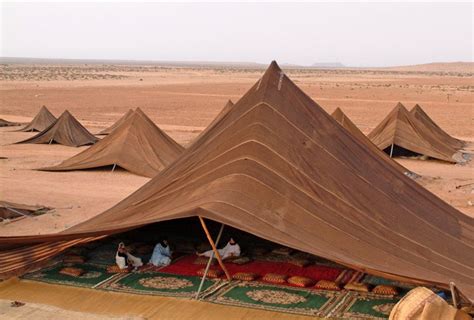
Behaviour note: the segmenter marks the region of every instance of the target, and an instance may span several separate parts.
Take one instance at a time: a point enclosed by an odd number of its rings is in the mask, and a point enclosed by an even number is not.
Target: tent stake
[[[213,251],[210,256],[208,261],[202,278],[197,292],[195,298],[197,300],[199,299],[199,295],[201,291],[209,269],[213,258],[214,258],[214,251]],[[216,239],[215,242],[216,246],[217,246],[219,242],[224,228],[224,224],[222,224]]]
[[[115,162],[111,171],[111,172],[115,172],[114,171],[116,167],[116,165]]]
[[[204,220],[200,215],[199,218],[199,219],[209,241],[216,257],[219,263],[219,264],[225,273],[228,280],[230,281],[231,279],[230,275],[225,266],[218,251],[212,238],[210,235]]]
[[[394,145],[392,142],[390,153],[390,158],[392,158],[394,146]]]

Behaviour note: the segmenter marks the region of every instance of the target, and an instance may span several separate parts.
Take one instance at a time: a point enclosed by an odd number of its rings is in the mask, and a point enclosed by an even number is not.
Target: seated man
[[[241,252],[239,244],[231,237],[230,239],[224,248],[220,249],[218,249],[219,255],[221,256],[222,260],[224,260],[231,257],[239,257]],[[211,250],[201,253],[197,253],[198,256],[202,256],[211,257],[213,250]]]
[[[151,257],[149,263],[155,266],[166,266],[170,264],[171,262],[172,252],[170,248],[169,244],[166,238],[164,238],[159,242],[157,243],[154,249]]]
[[[127,251],[123,242],[119,243],[115,258],[116,259],[116,263],[120,269],[124,269],[129,267],[133,267],[135,271],[138,267],[139,267],[143,265],[143,264],[140,258],[134,256]]]

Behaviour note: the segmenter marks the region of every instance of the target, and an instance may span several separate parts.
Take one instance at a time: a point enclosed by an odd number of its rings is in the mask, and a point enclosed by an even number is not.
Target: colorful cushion
[[[319,280],[315,286],[315,288],[325,290],[333,290],[338,291],[342,289],[333,281],[323,280]]]
[[[255,280],[258,276],[258,274],[251,272],[237,272],[231,277],[236,280],[251,281]]]
[[[70,276],[77,277],[81,276],[84,272],[84,270],[80,268],[70,267],[64,267],[66,268],[62,268],[59,272],[61,274]]]
[[[122,269],[117,265],[112,265],[107,267],[107,272],[110,273],[128,273],[130,270],[127,268]]]
[[[238,265],[243,265],[248,263],[252,260],[250,258],[246,257],[236,257],[234,258],[227,261]]]
[[[288,261],[289,263],[300,267],[304,267],[310,264],[310,261],[306,259],[302,258],[293,258]]]
[[[202,265],[207,265],[208,261],[209,261],[209,257],[202,256],[198,256],[194,261],[193,263],[195,264]],[[217,261],[214,257],[211,261],[211,265],[215,265]]]
[[[353,282],[351,282],[347,284],[343,287],[347,290],[362,292],[369,292],[369,288],[367,284],[363,283]]]
[[[314,281],[311,279],[306,277],[300,276],[293,276],[289,278],[288,278],[287,282],[293,285],[295,285],[301,287],[306,287],[310,286],[314,284]]]
[[[286,247],[281,247],[272,250],[272,253],[286,256],[290,256],[294,251],[293,249]]]
[[[209,269],[207,273],[207,278],[216,278],[220,277],[223,273],[223,271],[218,269]],[[205,269],[201,269],[197,271],[197,273],[199,276],[203,276],[205,271]]]
[[[396,295],[398,294],[398,290],[394,286],[384,285],[378,285],[371,291],[376,294],[387,295]]]
[[[65,255],[63,259],[63,262],[66,263],[83,263],[85,262],[85,258],[84,257],[79,255],[75,255],[71,254],[72,255]]]
[[[286,283],[286,281],[288,277],[287,275],[272,273],[266,273],[262,279],[264,281],[272,283],[281,284]]]

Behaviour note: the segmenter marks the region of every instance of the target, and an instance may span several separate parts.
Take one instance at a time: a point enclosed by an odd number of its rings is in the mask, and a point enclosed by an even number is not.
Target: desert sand
[[[130,108],[139,107],[158,125],[185,147],[206,127],[229,99],[236,102],[249,87],[258,80],[262,73],[261,69],[237,67],[195,67],[120,65],[31,65],[4,65],[0,67],[0,117],[10,121],[29,122],[41,106],[46,105],[57,117],[66,108],[94,134],[108,127]],[[432,70],[426,66],[372,70],[342,69],[338,70],[290,69],[284,70],[299,86],[329,113],[339,106],[367,134],[399,101],[409,108],[418,102],[445,131],[458,138],[473,141],[473,69],[450,65],[446,72],[438,65]],[[104,211],[150,180],[121,170],[114,171],[96,170],[68,172],[42,172],[33,169],[56,164],[85,149],[56,145],[12,144],[35,133],[12,132],[16,127],[0,128],[0,157],[7,157],[0,160],[0,199],[24,204],[39,204],[55,208],[51,213],[0,225],[0,236],[58,232]],[[464,213],[474,217],[474,172],[472,162],[465,165],[456,165],[435,161],[396,159],[404,166],[422,176],[417,180],[421,185]]]

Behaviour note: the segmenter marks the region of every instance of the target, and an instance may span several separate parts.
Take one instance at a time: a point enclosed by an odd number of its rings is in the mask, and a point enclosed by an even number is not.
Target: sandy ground
[[[175,68],[108,66],[95,67],[85,66],[16,66],[2,69],[3,75],[0,79],[0,118],[12,121],[28,122],[36,113],[41,105],[46,105],[56,116],[68,108],[91,132],[95,133],[111,124],[130,108],[141,107],[160,127],[185,146],[212,120],[229,98],[236,102],[262,74],[262,70]],[[24,219],[13,223],[0,225],[0,235],[13,235],[58,232],[95,215],[110,207],[144,184],[149,180],[123,171],[110,172],[101,170],[68,172],[41,172],[34,169],[55,164],[85,149],[53,145],[16,145],[11,143],[30,137],[33,133],[11,132],[14,128],[0,128],[0,156],[9,158],[0,160],[0,199],[27,204],[38,204],[54,207],[54,211],[39,217]],[[366,134],[400,101],[410,108],[416,103],[420,104],[439,125],[456,137],[473,140],[473,75],[469,73],[416,72],[333,70],[288,70],[290,77],[329,113],[340,106]],[[439,162],[400,159],[402,165],[423,176],[417,182],[464,213],[474,216],[474,172],[472,163],[462,166]]]

